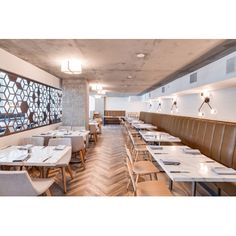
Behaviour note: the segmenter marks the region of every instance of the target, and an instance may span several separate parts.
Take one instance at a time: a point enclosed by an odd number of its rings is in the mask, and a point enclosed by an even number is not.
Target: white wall
[[[9,53],[4,50],[0,49],[0,69],[2,69],[34,80],[54,87],[60,88],[60,79],[48,73],[29,63]],[[15,145],[20,144],[23,137],[29,137],[37,133],[39,133],[50,129],[54,129],[60,124],[54,124],[56,125],[51,125],[26,131],[16,134],[11,135],[4,137],[0,137],[0,147],[2,147],[10,145]]]
[[[145,109],[146,108],[145,104],[141,99],[141,97],[136,97],[136,99],[134,99],[127,97],[106,97],[106,105],[105,109],[108,110],[124,110],[127,112],[139,112]]]
[[[218,112],[215,114],[210,114],[210,108],[205,103],[202,110],[205,114],[204,118],[212,119],[216,120],[229,121],[236,122],[236,110],[235,105],[236,91],[236,87],[229,88],[222,89],[210,91],[210,105]],[[173,114],[194,117],[198,117],[198,109],[202,103],[203,99],[200,95],[200,93],[194,94],[177,95],[177,99],[178,113]],[[160,113],[171,114],[171,107],[173,102],[171,98],[161,98],[161,104],[162,104]],[[157,112],[158,101],[153,101],[151,109],[150,110],[149,103],[145,103],[145,111]]]

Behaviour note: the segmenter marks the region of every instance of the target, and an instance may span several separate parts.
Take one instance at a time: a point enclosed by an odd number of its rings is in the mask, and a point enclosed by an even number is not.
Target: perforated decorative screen
[[[3,136],[22,131],[34,128],[59,122],[61,122],[62,112],[62,91],[58,89],[39,83],[11,73],[0,70],[0,136]]]

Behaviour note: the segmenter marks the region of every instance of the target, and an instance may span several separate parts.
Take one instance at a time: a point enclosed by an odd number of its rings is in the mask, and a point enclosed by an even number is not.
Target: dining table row
[[[10,145],[0,149],[0,195],[27,195],[41,195],[45,193],[51,195],[50,187],[55,182],[53,178],[50,178],[50,171],[58,168],[61,175],[61,186],[66,194],[68,186],[67,175],[68,173],[73,180],[74,175],[72,165],[77,163],[82,171],[86,169],[86,151],[89,145],[89,142],[96,144],[101,128],[95,121],[90,121],[87,130],[85,127],[65,126],[60,126],[54,130],[49,130],[45,132],[41,132],[30,137],[22,138],[20,145]],[[40,173],[35,180],[35,172]],[[19,184],[26,187],[19,188]]]
[[[135,174],[135,163],[141,166],[141,162],[147,159],[146,156],[151,157],[151,162],[155,162],[158,167],[158,171],[165,173],[169,180],[169,184],[168,188],[172,191],[174,182],[186,182],[191,183],[191,195],[195,196],[197,192],[197,184],[202,183],[236,182],[236,170],[228,167],[204,155],[197,149],[192,148],[182,144],[179,138],[165,132],[158,131],[158,128],[150,124],[145,124],[142,120],[129,118],[126,117],[125,124],[130,143],[131,143],[131,153],[134,153],[134,160],[130,160],[135,162],[131,165],[132,169],[132,174]],[[136,180],[136,185],[139,183]],[[139,163],[140,157],[142,157]]]

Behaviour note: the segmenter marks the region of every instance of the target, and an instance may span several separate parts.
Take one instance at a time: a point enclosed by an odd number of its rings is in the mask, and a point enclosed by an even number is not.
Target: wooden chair
[[[130,139],[131,150],[133,154],[134,152],[135,157],[135,161],[137,161],[139,156],[141,155],[145,157],[149,157],[150,158],[148,154],[148,152],[146,148],[146,143],[143,141],[139,139],[134,139],[134,138],[130,132],[128,132],[128,135]]]
[[[80,159],[82,164],[84,169],[85,169],[85,157],[86,149],[84,140],[83,136],[77,136],[75,137],[71,137],[72,147],[72,156],[75,156],[75,159],[79,153]],[[73,161],[72,162],[73,164]]]
[[[67,192],[66,179],[66,169],[70,175],[71,179],[73,179],[73,173],[69,163],[71,159],[71,154],[67,156],[65,156],[59,160],[55,168],[59,168],[61,171],[63,186],[64,191],[65,193]],[[49,138],[49,142],[48,146],[55,146],[62,145],[71,146],[71,139],[69,138],[51,138],[50,140]],[[47,175],[48,177],[49,171],[50,169],[48,168]]]
[[[136,183],[134,179],[132,168],[129,158],[127,156],[126,161],[127,167],[130,179],[130,181],[132,184],[134,192],[134,196],[172,196],[172,194],[166,185],[164,181],[156,181],[158,180],[151,181],[147,181]]]
[[[45,193],[46,195],[51,196],[51,193],[49,189],[54,182],[55,181],[51,178],[43,179],[44,178],[36,179],[31,179],[27,171],[0,171],[0,195],[3,196],[36,196],[41,195]]]
[[[93,142],[94,141],[96,144],[97,140],[97,126],[94,124],[90,124],[89,126],[90,136]]]
[[[150,161],[142,161],[134,162],[131,154],[129,150],[125,144],[126,154],[130,162],[132,169],[133,173],[136,175],[136,183],[138,183],[139,177],[142,175],[149,175],[151,180],[153,179],[152,176],[153,175],[154,175],[156,180],[158,179],[157,174],[158,173],[160,172],[156,166]]]

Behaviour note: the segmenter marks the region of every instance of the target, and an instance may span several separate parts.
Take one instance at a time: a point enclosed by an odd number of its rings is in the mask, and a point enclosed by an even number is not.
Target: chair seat
[[[136,146],[134,147],[135,151],[140,152],[147,152],[146,145],[145,146],[143,145],[139,145],[141,146]]]
[[[148,161],[138,161],[134,163],[133,168],[133,172],[136,174],[141,174],[139,175],[146,174],[157,173],[160,171],[157,168],[152,162]]]
[[[39,195],[43,194],[54,182],[55,181],[51,178],[43,179],[38,178],[34,178],[32,179],[33,185],[33,186],[38,194]]]
[[[137,191],[136,192],[137,196],[172,196],[172,194],[166,185],[165,182],[161,181],[147,181],[143,182],[139,182],[136,187],[137,187]]]

